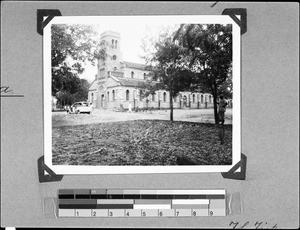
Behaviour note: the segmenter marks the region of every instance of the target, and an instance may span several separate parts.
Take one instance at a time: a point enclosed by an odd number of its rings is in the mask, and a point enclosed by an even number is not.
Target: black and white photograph
[[[44,96],[45,158],[47,165],[59,172],[68,173],[109,173],[216,172],[228,171],[240,158],[240,51],[239,28],[228,15],[220,16],[125,16],[79,17],[56,17],[44,29]]]

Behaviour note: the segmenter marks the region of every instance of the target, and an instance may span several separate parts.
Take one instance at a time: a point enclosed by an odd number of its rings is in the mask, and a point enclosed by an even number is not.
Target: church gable
[[[106,86],[109,87],[113,87],[120,86],[120,80],[119,82],[118,78],[112,76],[108,76],[106,82]]]
[[[96,78],[91,84],[90,89],[89,87],[89,91],[97,90],[97,84],[98,86]]]

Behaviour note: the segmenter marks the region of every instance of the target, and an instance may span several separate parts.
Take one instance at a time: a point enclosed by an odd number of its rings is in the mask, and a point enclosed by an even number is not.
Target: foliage
[[[159,89],[161,88],[161,87],[158,82],[152,81],[147,80],[146,82],[140,82],[138,86],[138,87],[140,91],[139,93],[140,93],[141,98],[146,98],[149,102],[149,96],[153,94]]]
[[[226,96],[232,96],[231,88],[232,84],[231,80],[232,60],[232,25],[212,24],[203,25],[201,24],[182,24],[174,36],[174,40],[178,41],[181,46],[186,48],[190,51],[187,57],[189,64],[189,69],[195,74],[194,85],[200,90],[204,92],[208,92],[212,94],[214,99],[214,106],[215,122],[218,123],[217,108],[217,97],[223,92]]]
[[[88,98],[89,84],[87,80],[85,79],[76,79],[76,86],[70,91],[61,91],[57,93],[58,103],[64,106],[65,105],[70,105],[76,102],[81,101],[86,101]],[[72,85],[75,82],[71,82]]]
[[[86,100],[87,98],[89,85],[87,81],[79,78],[77,74],[81,74],[85,71],[83,65],[88,61],[94,65],[95,58],[105,58],[105,49],[97,40],[97,34],[92,26],[76,24],[76,25],[57,24],[53,24],[51,28],[51,43],[52,77],[52,95],[57,97],[59,103],[69,104],[78,100]]]
[[[180,91],[189,90],[192,83],[193,73],[186,68],[187,66],[186,57],[188,54],[188,49],[181,46],[172,41],[174,33],[166,30],[165,32],[160,34],[157,40],[152,40],[153,46],[155,51],[144,57],[153,72],[152,80],[156,83],[152,85],[148,83],[142,88],[146,91],[146,96],[153,93],[157,90],[167,90],[170,94],[170,120],[173,121],[173,99],[178,95]]]
[[[73,25],[59,24],[53,24],[51,28],[51,35],[52,67],[57,67],[65,61],[67,57],[71,57],[75,62],[74,67],[76,70],[83,71],[82,64],[86,61],[90,61],[94,66],[96,57],[103,57],[105,50],[100,49],[101,45],[97,39],[98,35],[92,26],[88,25],[77,24]]]

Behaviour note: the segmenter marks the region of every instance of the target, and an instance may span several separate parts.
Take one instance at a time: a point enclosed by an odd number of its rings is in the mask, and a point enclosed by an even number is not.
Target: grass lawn
[[[57,127],[53,127],[52,132],[52,155],[53,165],[172,165],[185,164],[189,165],[191,163],[179,163],[178,159],[184,158],[198,165],[227,165],[231,164],[232,158],[232,125],[225,125],[225,134],[224,143],[222,146],[219,135],[221,129],[213,124],[198,123],[177,121],[173,122],[162,120],[134,120],[132,121],[113,122]]]

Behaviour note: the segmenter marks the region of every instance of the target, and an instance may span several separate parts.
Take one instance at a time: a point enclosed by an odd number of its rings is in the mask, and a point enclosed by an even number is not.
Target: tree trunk
[[[173,99],[171,91],[170,94],[170,121],[173,121]]]
[[[218,97],[217,92],[217,86],[215,83],[213,88],[212,86],[213,104],[214,102],[214,112],[215,124],[219,124],[219,119],[217,107],[217,95]]]
[[[214,110],[214,112],[215,124],[219,124],[219,120],[217,106],[217,95],[213,95]]]

